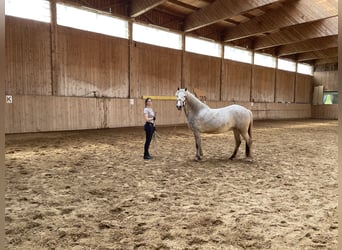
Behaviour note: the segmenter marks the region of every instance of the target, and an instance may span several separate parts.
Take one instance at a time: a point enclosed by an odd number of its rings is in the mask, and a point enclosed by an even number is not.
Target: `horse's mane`
[[[188,90],[187,91],[187,95],[192,101],[192,105],[189,103],[192,108],[196,110],[202,109],[205,108],[209,108],[209,106],[208,105],[204,103],[199,99],[192,93]]]

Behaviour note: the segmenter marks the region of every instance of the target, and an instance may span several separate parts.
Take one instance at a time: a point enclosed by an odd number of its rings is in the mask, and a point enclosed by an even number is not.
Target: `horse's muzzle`
[[[182,106],[176,106],[178,110],[181,110],[182,108]]]

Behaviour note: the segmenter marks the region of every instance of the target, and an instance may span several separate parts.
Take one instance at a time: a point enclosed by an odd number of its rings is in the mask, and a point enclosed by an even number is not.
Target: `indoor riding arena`
[[[5,153],[5,248],[13,250],[124,250],[128,249],[223,250],[263,249],[282,250],[338,250],[338,170],[337,121],[338,85],[337,0],[248,0],[244,1],[226,0],[99,0],[6,0]],[[235,158],[230,159],[235,149],[237,132],[242,132],[239,126],[244,123],[242,114],[236,111],[245,108],[252,112],[253,118],[249,125],[250,147],[246,146],[244,133]],[[149,148],[151,159],[144,158],[146,120],[144,107],[150,107],[154,113],[149,123],[155,129]],[[219,133],[200,133],[201,145],[195,139],[195,125],[204,130],[224,120],[230,131]],[[182,99],[175,94],[179,88],[186,93]],[[199,160],[195,153],[200,147],[204,151]],[[198,106],[191,106],[191,93]]]

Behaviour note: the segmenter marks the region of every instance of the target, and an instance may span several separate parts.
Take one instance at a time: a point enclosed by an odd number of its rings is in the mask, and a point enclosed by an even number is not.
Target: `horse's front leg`
[[[194,131],[195,140],[196,150],[196,160],[201,160],[201,156],[203,156],[203,153],[201,145],[201,140],[200,133],[198,131]]]

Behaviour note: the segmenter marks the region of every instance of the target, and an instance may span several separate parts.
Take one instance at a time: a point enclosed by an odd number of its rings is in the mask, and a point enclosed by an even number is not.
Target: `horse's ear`
[[[185,91],[187,91],[187,88],[185,88]]]

